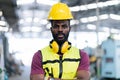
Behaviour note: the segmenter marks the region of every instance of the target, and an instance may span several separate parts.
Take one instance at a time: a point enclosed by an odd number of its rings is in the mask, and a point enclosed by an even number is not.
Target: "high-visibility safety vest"
[[[42,60],[43,68],[45,71],[45,75],[46,77],[50,76],[54,78],[67,79],[74,79],[76,76],[77,69],[79,65],[80,61],[80,50],[75,47],[71,47],[70,50],[66,51],[63,55],[64,56],[61,56],[57,54],[53,51],[54,50],[49,47],[51,46],[48,46],[46,47],[41,50],[42,56]]]

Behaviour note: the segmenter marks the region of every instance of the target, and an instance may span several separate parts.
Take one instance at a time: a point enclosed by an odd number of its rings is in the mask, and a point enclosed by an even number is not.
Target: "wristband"
[[[54,80],[54,78],[50,78],[49,80]]]
[[[44,77],[44,80],[50,80],[50,77]]]
[[[45,77],[44,80],[54,80],[54,78],[49,77]]]

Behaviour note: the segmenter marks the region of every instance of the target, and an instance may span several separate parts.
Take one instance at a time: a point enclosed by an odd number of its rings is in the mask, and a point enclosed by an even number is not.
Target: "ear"
[[[71,25],[69,28],[69,31],[71,31]]]
[[[52,27],[50,27],[51,33],[52,31]]]

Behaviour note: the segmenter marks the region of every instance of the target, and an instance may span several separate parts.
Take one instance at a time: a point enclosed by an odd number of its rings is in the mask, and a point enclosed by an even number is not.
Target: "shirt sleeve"
[[[33,56],[33,57],[31,65],[31,71],[30,75],[39,74],[44,74],[44,71],[42,65],[42,56],[40,51],[36,52]]]
[[[90,70],[90,66],[89,57],[87,53],[81,50],[80,51],[80,57],[81,55],[80,63],[78,69],[79,70],[85,70],[89,71]]]

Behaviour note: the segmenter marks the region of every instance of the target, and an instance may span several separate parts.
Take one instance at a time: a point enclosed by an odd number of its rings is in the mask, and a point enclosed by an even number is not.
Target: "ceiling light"
[[[23,32],[27,32],[31,31],[31,27],[27,26],[26,27],[24,26],[25,27],[20,27],[20,31]]]
[[[99,17],[101,20],[106,19],[110,18],[109,17],[109,15],[107,14],[102,14],[104,15],[100,15]]]
[[[21,32],[31,32],[29,31],[34,32],[41,32],[42,31],[41,27],[33,26],[31,27],[27,26],[23,26],[25,27],[20,27]]]
[[[86,5],[82,5],[81,7],[80,5],[80,10],[83,11],[84,10],[88,10]]]
[[[71,6],[71,11],[78,11],[82,11],[90,9],[96,9],[97,7],[102,8],[100,7],[105,7],[109,6],[116,5],[120,4],[120,0],[110,0],[112,1],[101,2],[88,4],[87,5],[75,6],[72,8]],[[75,10],[75,9],[76,9],[77,10]]]
[[[93,17],[88,17],[88,21],[90,22],[97,21],[97,17],[95,16],[91,16]]]
[[[110,18],[116,20],[120,20],[120,15],[110,14]]]
[[[0,26],[0,31],[3,31],[7,32],[9,28],[7,27]]]
[[[44,25],[48,23],[48,21],[44,19],[42,19],[41,21],[40,19],[40,24],[43,24]]]
[[[97,5],[99,8],[104,7],[104,3],[103,2],[99,2],[98,4],[97,2]]]
[[[89,9],[93,9],[97,8],[97,4],[95,3],[91,3],[93,4],[88,4],[87,7]]]
[[[39,0],[36,0],[37,3],[46,5],[50,5],[50,6],[60,1],[61,0],[41,0],[43,1]]]
[[[120,30],[116,29],[113,29],[112,27],[111,32],[112,33],[120,33]]]
[[[120,1],[116,0],[110,0],[112,1],[107,1],[106,2],[105,1],[106,5],[110,6],[114,5],[118,5],[120,2]]]
[[[41,32],[42,30],[42,28],[40,27],[32,26],[31,29],[32,32]]]
[[[3,16],[3,13],[0,9],[0,16]]]
[[[110,28],[106,27],[102,27],[103,31],[108,32],[110,32]]]
[[[90,24],[88,24],[87,27],[88,29],[95,30],[96,29],[96,25]]]
[[[79,24],[79,21],[77,20],[71,20],[71,25]]]
[[[23,5],[32,3],[36,0],[17,0],[17,5]]]
[[[83,23],[87,23],[88,21],[88,19],[86,18],[82,18],[79,20]]]
[[[88,17],[85,17],[80,19],[81,22],[84,23],[93,22],[98,20],[97,16],[92,16]],[[99,15],[99,19],[101,20],[110,18],[109,17],[109,15],[107,14],[102,14],[104,15]]]
[[[27,22],[32,22],[32,18],[30,17],[29,17],[24,20]]]
[[[24,19],[20,19],[19,22],[21,24],[25,23],[24,22]]]
[[[38,17],[36,17],[32,20],[35,22],[39,22],[40,21]]]
[[[73,6],[75,7],[70,7],[70,10],[73,11],[79,11],[80,10],[80,6]]]
[[[0,21],[0,26],[6,26],[6,22],[4,21]]]

